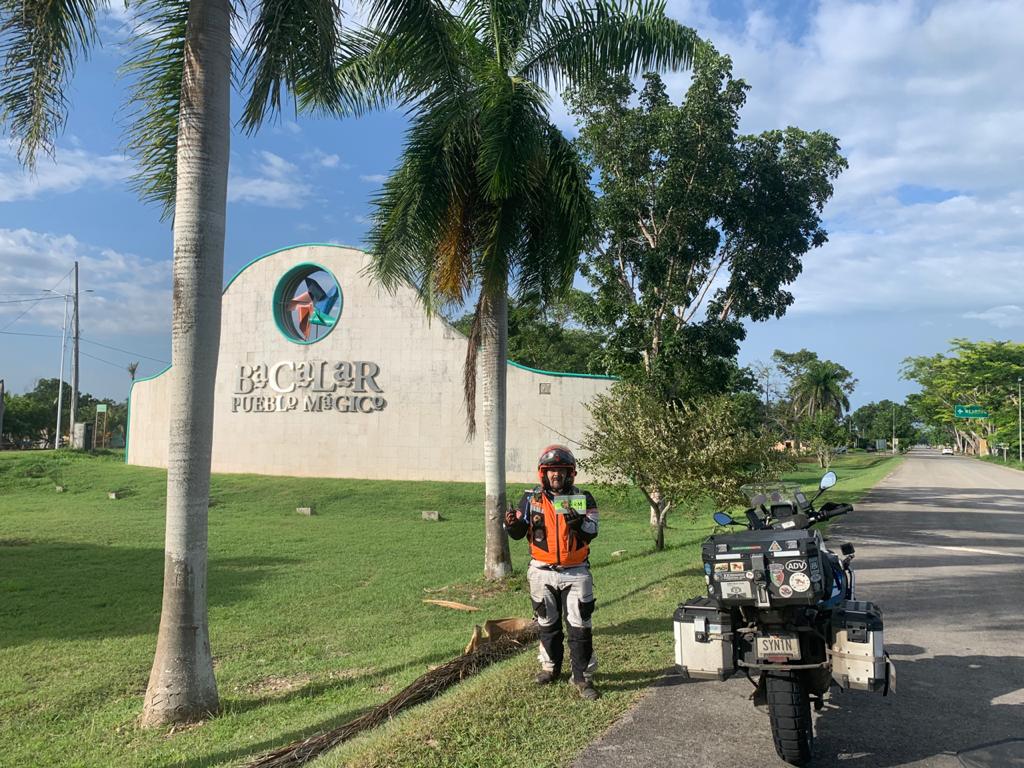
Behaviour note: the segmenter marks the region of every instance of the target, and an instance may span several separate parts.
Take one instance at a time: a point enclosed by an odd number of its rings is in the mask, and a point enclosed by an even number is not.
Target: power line
[[[37,302],[46,300],[63,299],[63,296],[53,296],[47,295],[37,298],[29,298],[6,300],[0,300],[0,304],[9,304],[18,303]]]
[[[10,322],[5,325],[0,331],[4,331],[18,321],[33,308],[37,304],[47,296],[43,296],[38,299]],[[49,291],[53,291],[59,285],[75,270],[73,266],[61,279],[59,279]]]
[[[137,352],[124,349],[105,344],[88,339],[83,336],[82,335],[81,340],[91,344],[127,354],[163,364],[170,364],[169,361],[154,358]]]
[[[80,350],[80,354],[84,356],[100,362],[102,362],[117,368],[124,370],[126,367],[119,363],[115,363],[89,354],[89,353]]]
[[[0,334],[5,335],[28,336],[32,337],[51,338],[59,338],[62,336],[55,334],[40,334],[20,332],[0,331]]]

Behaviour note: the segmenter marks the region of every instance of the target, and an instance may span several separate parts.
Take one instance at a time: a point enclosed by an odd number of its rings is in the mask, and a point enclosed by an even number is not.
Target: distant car
[[[866,453],[867,452],[876,452],[877,450],[876,446],[872,444],[868,444],[865,448]]]
[[[954,455],[954,450],[950,447],[946,446],[941,449],[941,454],[944,455]]]

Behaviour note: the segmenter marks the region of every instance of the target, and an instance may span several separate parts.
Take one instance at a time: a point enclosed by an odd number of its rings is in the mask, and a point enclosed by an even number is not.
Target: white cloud
[[[991,308],[982,312],[969,312],[962,315],[968,319],[982,320],[1002,329],[1020,327],[1024,326],[1024,308],[1017,305],[1004,305]]]
[[[371,174],[369,175],[360,175],[360,180],[364,182],[378,184],[383,184],[387,180],[388,176],[384,174]]]
[[[268,207],[301,209],[312,194],[312,187],[302,179],[298,169],[294,164],[275,154],[265,150],[255,153],[259,165],[254,175],[234,174],[230,177],[228,189],[228,202],[244,202]]]
[[[337,168],[340,162],[340,157],[336,154],[331,154],[327,155],[324,155],[319,158],[319,164],[324,167],[329,168]]]
[[[734,74],[751,86],[740,130],[751,132],[790,125],[826,130],[838,137],[851,166],[838,180],[833,200],[826,211],[830,242],[805,258],[805,271],[791,288],[798,299],[789,312],[844,314],[858,308],[881,310],[914,307],[953,312],[952,317],[995,320],[978,308],[1017,306],[1024,289],[1024,251],[1020,244],[1020,222],[1024,217],[1024,195],[1018,188],[1024,149],[1024,81],[1018,75],[1024,41],[1024,4],[1011,0],[973,0],[857,2],[830,0],[805,8],[808,16],[799,36],[783,20],[752,9],[740,23],[718,20],[703,0],[670,0],[669,14],[694,27],[734,60]],[[690,80],[687,72],[665,76],[673,99],[680,100]],[[907,188],[951,191],[946,195],[900,198]]]
[[[170,323],[170,260],[156,260],[82,243],[73,236],[38,232],[26,229],[0,229],[0,293],[5,301],[39,295],[43,289],[52,290],[54,295],[68,293],[73,289],[69,273],[76,260],[81,265],[79,278],[81,326],[83,336],[96,338],[105,334],[134,335],[166,332]],[[27,302],[0,304],[0,329],[14,332],[43,333],[61,332],[64,304],[60,299],[40,301],[37,305]]]
[[[18,160],[14,146],[10,141],[0,143],[0,203],[34,199],[47,193],[70,193],[85,187],[120,185],[130,176],[134,166],[128,158],[120,154],[100,155],[77,148],[70,149],[58,148],[55,161],[43,156],[39,158],[35,174],[23,169]]]

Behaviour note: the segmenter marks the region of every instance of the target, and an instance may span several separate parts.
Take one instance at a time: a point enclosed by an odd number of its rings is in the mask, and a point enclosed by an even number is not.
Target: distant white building
[[[368,254],[355,249],[328,245],[304,245],[272,252],[251,262],[230,281],[224,292],[219,364],[216,386],[212,467],[214,472],[351,478],[474,481],[482,477],[483,461],[481,413],[478,388],[477,438],[467,442],[462,377],[467,339],[441,319],[427,317],[412,286],[403,287],[393,296],[367,278]],[[574,446],[589,424],[586,402],[613,383],[610,377],[538,371],[510,362],[508,370],[507,476],[510,482],[528,483],[536,479],[536,458],[543,447],[556,441]],[[136,380],[131,391],[126,461],[132,464],[166,467],[170,403],[168,382],[175,373],[173,367],[152,378]]]

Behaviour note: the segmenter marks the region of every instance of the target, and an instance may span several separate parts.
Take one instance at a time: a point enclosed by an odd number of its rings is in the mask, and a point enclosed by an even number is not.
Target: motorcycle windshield
[[[763,504],[770,509],[773,505],[788,504],[799,510],[807,503],[799,485],[791,482],[773,481],[774,482],[754,483],[741,486],[740,490],[744,493],[750,507],[757,507]]]

